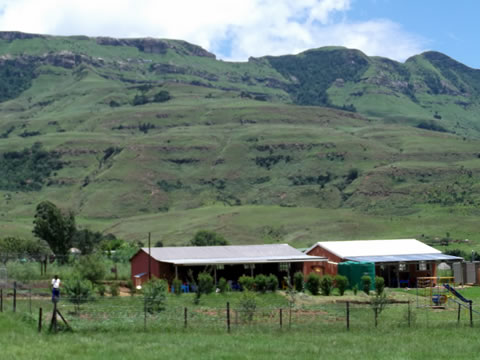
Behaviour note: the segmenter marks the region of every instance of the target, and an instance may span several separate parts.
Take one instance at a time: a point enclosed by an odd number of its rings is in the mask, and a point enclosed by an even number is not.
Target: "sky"
[[[295,54],[308,49],[332,45],[358,49],[370,56],[381,56],[404,62],[408,57],[430,50],[439,51],[471,67],[480,69],[480,52],[476,36],[477,22],[480,12],[480,1],[474,0],[240,0],[0,0],[0,31],[19,31],[55,35],[77,35],[123,37],[146,37],[180,39],[199,45],[213,53],[220,59],[232,61],[245,61],[251,56]]]

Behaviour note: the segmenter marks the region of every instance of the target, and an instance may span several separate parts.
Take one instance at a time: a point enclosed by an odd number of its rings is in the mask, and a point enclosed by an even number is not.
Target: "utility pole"
[[[148,236],[148,247],[149,251],[148,266],[148,278],[150,281],[151,277],[151,234],[149,231]]]

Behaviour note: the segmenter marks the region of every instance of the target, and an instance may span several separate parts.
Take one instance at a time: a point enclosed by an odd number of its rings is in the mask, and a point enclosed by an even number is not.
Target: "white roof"
[[[296,262],[319,261],[326,261],[326,257],[310,256],[305,254],[287,244],[270,244],[268,245],[245,245],[223,246],[208,246],[196,247],[192,246],[184,247],[156,247],[150,249],[152,258],[158,261],[180,265],[198,265],[221,264],[269,263],[272,262]],[[148,254],[150,250],[147,248],[140,249]]]
[[[307,253],[316,246],[320,246],[335,255],[341,258],[353,257],[370,256],[410,255],[429,254],[440,254],[442,252],[415,239],[396,239],[394,240],[366,240],[344,241],[336,241],[318,242],[307,251]]]

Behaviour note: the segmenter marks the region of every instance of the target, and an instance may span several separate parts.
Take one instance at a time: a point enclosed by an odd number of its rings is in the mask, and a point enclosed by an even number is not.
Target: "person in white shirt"
[[[51,282],[52,288],[52,302],[56,302],[59,300],[60,294],[60,286],[61,282],[58,276],[59,275],[55,275]]]

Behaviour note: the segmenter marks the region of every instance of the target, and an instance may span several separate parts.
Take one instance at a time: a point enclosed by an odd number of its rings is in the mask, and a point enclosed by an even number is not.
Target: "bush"
[[[130,279],[128,280],[126,285],[129,291],[130,296],[133,296],[136,292],[136,288],[132,280]]]
[[[304,275],[303,273],[299,271],[294,274],[294,286],[296,291],[298,292],[302,292],[304,289]]]
[[[320,280],[320,287],[323,295],[328,296],[329,296],[332,290],[333,286],[333,280],[331,276],[327,274],[327,275],[322,276]]]
[[[182,284],[182,282],[178,279],[174,279],[172,282],[173,291],[176,295],[180,295],[182,290],[181,288]]]
[[[103,280],[106,274],[106,270],[105,265],[101,257],[96,255],[90,255],[86,256],[83,256],[76,265],[76,269],[81,276],[85,279],[89,280],[93,283],[97,283],[101,280]]]
[[[336,288],[338,288],[340,295],[343,296],[349,284],[349,282],[347,277],[342,275],[336,275],[335,280]]]
[[[221,294],[222,293],[226,293],[229,289],[228,283],[226,279],[223,277],[221,277],[218,282],[218,288]]]
[[[255,281],[253,277],[244,275],[240,277],[238,281],[243,290],[246,290],[251,291],[254,289]]]
[[[97,293],[102,297],[104,297],[106,292],[106,286],[103,284],[98,284],[96,285]]]
[[[377,295],[382,295],[384,291],[385,286],[385,282],[383,277],[380,277],[376,276],[375,279],[375,288]]]
[[[73,278],[67,280],[64,284],[64,289],[69,301],[73,303],[75,307],[75,312],[78,313],[80,309],[80,305],[88,301],[93,300],[91,283],[77,275]]]
[[[214,290],[214,281],[212,277],[209,273],[203,272],[198,274],[198,283],[197,285],[198,289],[197,291],[201,294],[209,294],[213,292]]]
[[[306,284],[306,288],[309,290],[312,295],[317,295],[319,294],[320,286],[320,276],[314,273],[310,273],[307,278]]]
[[[167,295],[168,284],[163,280],[153,278],[144,285],[143,290],[145,304],[146,310],[150,313],[160,312],[165,310]]]
[[[110,293],[112,297],[116,297],[119,296],[120,291],[119,290],[119,284],[115,282],[110,285]]]
[[[371,283],[371,277],[367,275],[365,275],[361,277],[362,286],[362,290],[368,295],[370,291]]]
[[[171,97],[168,91],[162,90],[161,91],[154,95],[154,102],[164,102],[170,100]]]
[[[273,275],[275,274],[270,274],[267,278],[266,282],[267,290],[272,292],[276,292],[277,288],[278,290],[279,282],[277,276]]]
[[[264,274],[260,274],[256,276],[254,281],[255,285],[255,290],[262,293],[265,293],[267,289],[267,278]]]
[[[358,286],[356,283],[352,288],[353,294],[356,295],[357,295],[358,290]]]
[[[240,298],[239,304],[240,312],[240,317],[242,321],[247,322],[251,322],[255,313],[256,307],[257,306],[256,297],[255,293],[248,290],[245,290]]]

